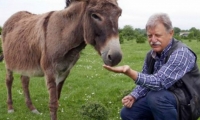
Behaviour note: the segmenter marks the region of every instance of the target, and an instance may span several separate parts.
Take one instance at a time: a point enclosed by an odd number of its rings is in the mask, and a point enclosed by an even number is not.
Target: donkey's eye
[[[97,20],[101,21],[101,18],[96,14],[93,14],[91,15],[92,17],[93,18]]]

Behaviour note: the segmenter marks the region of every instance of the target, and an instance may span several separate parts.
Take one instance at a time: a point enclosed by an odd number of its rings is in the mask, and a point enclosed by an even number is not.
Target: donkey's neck
[[[86,3],[84,2],[74,2],[76,3],[72,3],[69,7],[64,10],[63,11],[62,13],[64,18],[66,22],[66,28],[65,26],[66,31],[68,31],[72,32],[72,36],[70,36],[70,39],[75,40],[76,40],[76,42],[82,43],[84,41],[83,22],[84,24],[83,19],[83,17],[85,13],[86,5]],[[65,30],[64,31],[65,33]]]

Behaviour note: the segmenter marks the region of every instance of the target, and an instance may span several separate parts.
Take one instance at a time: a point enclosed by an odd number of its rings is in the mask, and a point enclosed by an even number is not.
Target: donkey
[[[118,19],[122,11],[118,5],[117,0],[72,0],[70,4],[66,9],[58,11],[53,11],[42,14],[35,14],[25,11],[18,12],[11,16],[5,23],[3,27],[2,38],[2,44],[6,70],[6,82],[8,98],[7,96],[8,113],[14,112],[12,97],[12,91],[11,91],[13,80],[13,71],[21,74],[22,87],[24,92],[26,105],[33,113],[39,113],[38,111],[32,103],[28,88],[29,84],[29,78],[32,76],[44,76],[45,78],[49,94],[49,102],[50,116],[52,120],[56,120],[57,118],[58,101],[60,97],[62,87],[65,80],[69,74],[71,69],[79,58],[79,53],[88,44],[92,45],[101,57],[105,65],[115,66],[122,60],[122,53],[119,42],[118,29]]]

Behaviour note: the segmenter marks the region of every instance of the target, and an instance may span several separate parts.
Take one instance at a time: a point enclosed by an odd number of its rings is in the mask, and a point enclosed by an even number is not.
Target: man
[[[117,73],[123,73],[133,79],[137,85],[131,93],[122,99],[122,103],[124,106],[121,111],[121,118],[124,120],[174,120],[183,119],[182,115],[185,115],[187,120],[197,119],[196,116],[192,118],[189,106],[193,95],[187,92],[190,91],[182,81],[191,76],[191,81],[198,79],[200,82],[200,74],[196,62],[196,56],[187,46],[173,38],[173,29],[171,21],[167,14],[163,13],[158,13],[160,14],[155,14],[150,17],[146,25],[146,29],[147,33],[148,41],[152,49],[147,55],[145,61],[143,68],[142,73],[140,73],[132,69],[127,65],[115,67],[112,67],[104,65],[104,68]],[[183,107],[178,106],[183,103],[185,104],[184,109],[187,110],[184,114],[181,113]],[[198,94],[194,94],[198,97],[199,98]],[[197,87],[197,88],[199,92],[199,88]]]

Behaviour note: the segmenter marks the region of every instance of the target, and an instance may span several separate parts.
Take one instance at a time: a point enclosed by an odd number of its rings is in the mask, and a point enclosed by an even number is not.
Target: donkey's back
[[[4,25],[3,30],[2,38],[3,42],[3,47],[4,57],[6,65],[6,68],[12,71],[15,71],[23,75],[32,76],[39,76],[43,75],[43,74],[40,67],[40,63],[41,55],[43,47],[42,45],[44,44],[42,40],[44,36],[43,31],[42,24],[44,24],[44,19],[49,13],[44,14],[40,15],[33,14],[26,11],[21,11],[16,13],[9,18]]]
[[[19,12],[18,12],[14,14],[5,22],[3,32],[3,36],[4,36],[11,31],[12,31],[16,24],[17,23],[21,20],[24,20],[26,17],[26,19],[35,15],[30,13],[30,12],[25,11],[21,11]],[[4,39],[3,40],[4,42]]]

